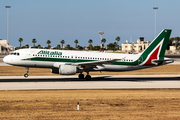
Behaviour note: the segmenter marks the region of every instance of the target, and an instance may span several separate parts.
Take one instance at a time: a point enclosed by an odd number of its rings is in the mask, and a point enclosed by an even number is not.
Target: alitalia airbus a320
[[[172,59],[166,58],[164,56],[167,46],[171,32],[171,30],[169,29],[165,29],[161,31],[161,32],[151,43],[142,53],[136,54],[127,54],[113,53],[95,52],[79,51],[61,50],[39,49],[20,49],[15,51],[9,55],[5,57],[4,57],[3,61],[8,64],[18,66],[27,67],[26,72],[23,77],[28,77],[28,73],[29,67],[44,68],[50,68],[52,73],[64,75],[73,75],[80,72],[79,77],[81,79],[91,80],[91,76],[89,74],[90,71],[118,71],[116,72],[131,70],[143,69],[151,67],[153,67],[170,63],[174,62],[173,61]],[[87,74],[85,78],[83,72],[84,72],[88,73]]]

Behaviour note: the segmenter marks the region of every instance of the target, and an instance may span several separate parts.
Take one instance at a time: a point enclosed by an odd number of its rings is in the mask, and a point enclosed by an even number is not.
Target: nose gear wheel
[[[28,75],[29,67],[26,68],[26,74],[25,72],[24,77],[26,77],[27,79]]]

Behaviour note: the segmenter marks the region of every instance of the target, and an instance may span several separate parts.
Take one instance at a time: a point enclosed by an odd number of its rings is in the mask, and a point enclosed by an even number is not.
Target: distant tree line
[[[60,42],[61,43],[56,45],[58,46],[54,47],[53,48],[53,49],[70,50],[85,50],[85,47],[78,45],[78,39],[74,39],[75,47],[70,46],[70,44],[68,44],[65,46],[64,47],[65,42],[66,41],[62,39]],[[119,44],[120,38],[118,35],[115,39],[116,42],[107,44],[107,47],[105,47],[106,40],[104,37],[102,40],[102,46],[103,50],[112,50],[114,51],[119,50]],[[169,46],[175,46],[177,51],[178,50],[180,49],[180,37],[172,37],[171,39],[170,37],[167,48],[169,51]],[[49,40],[46,41],[47,47],[43,47],[39,44],[36,46],[37,41],[34,37],[32,40],[33,46],[32,48],[50,49],[51,47],[51,41]],[[98,45],[94,46],[92,45],[93,41],[94,40],[90,39],[88,41],[89,45],[86,47],[90,50],[100,50],[101,46]],[[16,47],[16,49],[25,48],[29,48],[29,45],[27,44],[24,46],[22,46],[23,38],[19,38],[18,40],[20,44],[20,46],[18,47]]]
[[[178,48],[180,44],[180,37],[173,37],[169,39],[168,45],[167,49],[169,49],[169,46],[175,46],[177,51],[179,48]]]
[[[79,41],[78,43],[78,39],[76,39],[74,40],[75,46],[75,47],[70,46],[70,44],[68,44],[65,46],[64,47],[65,42],[66,41],[62,39],[60,42],[61,43],[56,45],[58,46],[52,48],[54,49],[69,50],[85,50],[85,47],[78,45]],[[118,50],[119,48],[118,42],[120,41],[120,37],[118,35],[115,39],[117,42],[107,44],[107,47],[105,47],[106,40],[104,37],[102,40],[102,46],[103,50]],[[51,40],[48,40],[46,41],[47,47],[42,47],[39,43],[36,47],[37,40],[34,38],[32,39],[33,47],[30,48],[49,49],[53,47],[49,44],[51,44]],[[88,41],[89,45],[86,47],[90,50],[100,50],[101,46],[94,46],[92,45],[93,41],[94,40],[90,39]],[[29,48],[29,45],[27,44],[24,46],[21,45],[22,41],[23,43],[23,38],[19,38],[18,40],[20,44],[20,46],[18,47],[16,47],[16,49],[25,48]]]

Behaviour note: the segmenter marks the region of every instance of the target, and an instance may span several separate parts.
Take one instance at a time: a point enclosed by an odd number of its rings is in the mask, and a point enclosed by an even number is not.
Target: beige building
[[[0,39],[0,54],[7,54],[8,47],[7,40],[4,40]],[[15,47],[13,47],[9,45],[9,49],[10,51],[15,50]]]
[[[174,46],[170,46],[170,49],[169,50],[173,52],[175,52],[176,51],[176,47]]]
[[[0,40],[0,54],[5,54],[7,50],[7,45],[8,47],[7,43],[7,40]]]
[[[132,43],[134,42],[128,43],[127,39],[126,41],[127,42],[121,45],[122,49],[122,52],[129,53],[139,53],[146,49],[149,45],[151,42],[149,41],[144,40],[144,38],[143,37],[139,37],[141,38],[137,40],[137,43]]]

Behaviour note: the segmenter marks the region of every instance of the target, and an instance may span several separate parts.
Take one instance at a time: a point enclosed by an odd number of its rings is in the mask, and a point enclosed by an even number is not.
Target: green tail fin
[[[146,64],[152,64],[151,61],[153,59],[160,60],[164,60],[164,57],[165,53],[168,43],[171,32],[171,30],[169,29],[166,29],[162,30],[160,34],[155,38],[147,48],[141,55],[140,59],[144,58],[143,59],[143,62],[141,62],[145,65]]]

